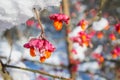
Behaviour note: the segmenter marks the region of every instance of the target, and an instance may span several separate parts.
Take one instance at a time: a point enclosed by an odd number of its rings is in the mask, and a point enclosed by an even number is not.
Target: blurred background
[[[74,80],[120,80],[120,24],[120,0],[65,0],[61,1],[61,0],[57,3],[57,2],[53,0],[53,3],[54,1],[56,5],[51,7],[43,7],[43,6],[52,4],[52,2],[48,4],[47,0],[40,2],[42,7],[40,7],[40,19],[44,28],[45,32],[45,35],[48,41],[50,41],[55,47],[56,48],[49,59],[45,60],[45,62],[40,64],[39,60],[39,56],[35,57],[31,57],[29,53],[29,50],[23,47],[24,44],[28,42],[31,38],[36,37],[38,37],[41,31],[39,27],[38,22],[35,17],[29,15],[29,11],[27,10],[29,5],[29,1],[28,0],[26,4],[22,4],[26,1],[22,0],[20,0],[22,1],[17,3],[21,5],[21,12],[16,12],[18,8],[14,9],[12,8],[14,3],[15,6],[15,1],[13,0],[9,0],[11,1],[6,0],[7,5],[4,1],[0,1],[2,5],[0,7],[0,64],[1,62],[0,69],[0,80],[61,80],[60,78],[56,78],[48,75],[43,74],[39,74],[35,72],[31,71],[31,72],[25,70],[12,68],[3,65],[11,65],[20,67],[27,68],[34,70],[42,71],[52,75],[70,79],[70,78]],[[70,17],[70,19],[69,24],[63,24],[62,30],[58,31],[57,32],[53,26],[53,21],[49,19],[49,15],[56,13],[60,13],[60,3],[64,13]],[[87,36],[88,34],[89,42],[87,45],[83,44],[85,42],[79,42],[78,38],[80,38],[80,31],[81,32],[84,31]],[[81,25],[82,27],[82,23],[80,23],[82,20],[87,21],[87,23],[83,23],[83,25],[87,26],[85,30],[82,30]],[[24,14],[25,10],[28,13]],[[8,73],[3,73],[5,72],[2,70],[4,70]],[[47,4],[41,4],[43,3],[47,3]],[[23,8],[23,14],[22,12],[21,14],[22,10]],[[79,26],[78,23],[79,23],[81,24]],[[38,8],[38,4],[36,7]],[[10,9],[11,11],[7,10]],[[8,3],[9,6],[7,6]]]

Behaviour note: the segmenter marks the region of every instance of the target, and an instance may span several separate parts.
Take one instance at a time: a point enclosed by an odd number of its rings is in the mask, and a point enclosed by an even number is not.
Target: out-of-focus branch
[[[107,80],[112,80],[105,75],[100,73],[93,73],[93,75],[97,75],[106,79]],[[83,73],[90,74],[92,72],[86,71],[79,71],[79,73]]]
[[[97,15],[100,19],[101,18],[103,7],[104,9],[105,3],[108,1],[106,0],[100,0],[100,4],[99,9]]]
[[[10,60],[12,54],[13,46],[11,44],[9,56],[6,64],[7,64],[11,61]]]
[[[10,62],[11,54],[12,54],[13,42],[13,36],[11,30],[6,30],[8,31],[5,31],[4,35],[8,42],[10,46],[10,51],[9,56],[7,60],[6,64]],[[16,31],[18,30],[16,29],[15,29]]]
[[[22,59],[22,61],[29,61],[34,63],[38,63],[38,64],[50,66],[55,67],[68,68],[68,66],[62,65],[64,64],[58,65],[47,63],[41,63],[38,61],[30,60],[26,59]]]
[[[0,59],[8,59],[6,57],[2,56],[0,56]]]
[[[97,12],[96,16],[91,19],[90,23],[91,25],[94,21],[99,20],[100,20],[100,19],[102,15],[102,11],[104,7],[106,2],[108,1],[106,0],[100,0],[100,3],[99,8]]]
[[[73,65],[70,61],[72,57],[72,52],[71,54],[72,48],[72,42],[69,37],[68,34],[69,31],[71,31],[71,22],[69,20],[69,22],[66,26],[66,42],[68,47],[67,47],[68,61],[69,65],[68,68],[70,73],[70,77],[75,80],[76,80],[76,72],[74,72],[72,71],[72,67]],[[63,6],[64,14],[65,14],[70,17],[69,3],[69,0],[62,0],[63,2]]]
[[[7,60],[7,64],[8,63],[10,62],[11,54],[12,56],[13,43],[14,42],[17,40],[18,40],[22,37],[22,33],[15,27],[11,28],[10,30],[6,30],[3,35],[2,37],[5,37],[8,42],[10,46],[10,51],[9,56]]]
[[[9,74],[6,70],[4,66],[4,65],[0,59],[0,73],[2,76],[4,80],[12,80],[11,76]]]
[[[112,62],[118,64],[120,64],[120,60],[110,59],[104,58],[104,61],[107,61]],[[87,62],[94,62],[98,60],[94,59],[90,60],[92,59],[88,60],[85,60],[79,63],[82,64],[83,64]]]
[[[65,80],[72,80],[70,79],[59,76],[53,75],[43,71],[35,70],[32,69],[19,67],[10,65],[4,65],[5,67],[10,68],[19,69],[32,72],[41,74],[51,77],[60,79]]]

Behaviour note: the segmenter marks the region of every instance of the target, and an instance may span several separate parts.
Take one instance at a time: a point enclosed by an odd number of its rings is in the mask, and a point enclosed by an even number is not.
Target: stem
[[[31,60],[23,59],[21,60],[24,61],[30,61],[34,63],[39,63],[39,64],[48,66],[57,67],[66,68],[64,69],[68,68],[68,66],[62,65],[57,65],[49,63],[41,63],[38,61]]]
[[[96,15],[96,16],[91,19],[90,24],[88,27],[88,29],[91,27],[93,22],[101,19],[102,13],[102,8],[103,10],[105,3],[108,1],[106,0],[101,0],[100,2],[99,9]]]
[[[9,56],[6,64],[7,64],[11,61],[10,60],[12,54],[13,46],[11,44],[10,48],[11,46],[10,51],[10,55]]]
[[[5,68],[3,63],[1,59],[0,60],[0,73],[4,80],[12,80],[11,76],[9,74],[6,70],[6,68]]]
[[[102,9],[103,9],[105,4],[107,0],[101,0],[100,3],[99,8],[99,12],[98,10],[97,16],[99,16],[99,20],[101,18],[102,14]]]
[[[108,0],[101,0],[100,5],[100,9],[102,10],[104,8],[105,4],[107,1]]]
[[[69,68],[68,68],[70,73],[70,77],[74,80],[76,80],[76,72],[73,72],[71,69],[73,65],[72,63],[71,65],[70,59],[73,58],[72,55],[71,50],[72,52],[72,41],[71,41],[67,32],[67,31],[71,31],[71,23],[70,20],[67,26],[66,24],[66,41],[68,48],[67,46],[67,50],[68,58]],[[64,13],[65,14],[68,16],[70,16],[69,5],[69,0],[61,0],[63,1],[63,5]]]
[[[2,66],[4,66],[0,58],[0,70],[5,73],[5,68]]]
[[[59,76],[56,76],[43,71],[34,70],[32,69],[19,67],[10,65],[4,65],[5,67],[12,68],[19,69],[32,72],[41,74],[46,75],[51,77],[60,79],[65,80],[70,80],[70,79]]]
[[[35,14],[39,24],[41,29],[41,35],[39,36],[43,37],[44,31],[44,29],[41,22],[39,12],[36,8],[33,8]]]

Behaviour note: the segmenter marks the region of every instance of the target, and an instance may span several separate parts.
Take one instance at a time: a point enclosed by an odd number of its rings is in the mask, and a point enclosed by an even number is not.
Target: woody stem
[[[36,8],[33,8],[35,14],[39,24],[41,29],[41,37],[44,33],[44,29],[41,22],[39,12]]]
[[[71,79],[67,78],[60,76],[53,75],[43,71],[30,69],[29,68],[25,68],[16,66],[8,65],[4,65],[5,67],[10,68],[19,69],[32,72],[41,74],[55,78],[61,79],[64,80],[69,80]]]

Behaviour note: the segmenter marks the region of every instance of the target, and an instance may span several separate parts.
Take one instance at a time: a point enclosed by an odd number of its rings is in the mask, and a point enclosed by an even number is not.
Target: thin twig
[[[99,75],[100,77],[104,77],[105,79],[110,80],[106,75],[98,73],[99,72],[92,73],[95,75]],[[78,74],[83,73],[87,73],[88,74],[92,72],[88,71],[77,71],[80,73]],[[91,80],[93,80],[92,78]]]
[[[7,59],[7,57],[3,56],[0,55],[0,59]]]
[[[40,37],[44,37],[44,29],[41,22],[40,18],[40,14],[38,10],[35,8],[33,8],[34,12],[39,24],[41,29],[41,33]]]
[[[11,46],[10,51],[10,53],[8,59],[6,63],[7,65],[10,61],[10,59],[12,54],[13,46],[11,44],[10,48]]]
[[[88,29],[91,27],[93,22],[101,19],[102,13],[102,8],[103,10],[105,3],[108,1],[106,0],[101,0],[100,2],[99,9],[95,17],[93,17],[89,23],[91,24],[88,26]]]
[[[11,76],[9,74],[4,66],[4,65],[1,59],[0,60],[0,73],[2,76],[4,80],[12,80]]]
[[[60,76],[56,76],[43,71],[30,69],[28,68],[24,68],[15,66],[9,65],[3,65],[6,67],[10,68],[19,69],[32,72],[41,74],[55,78],[61,79],[64,80],[71,80],[69,78],[65,78]]]
[[[47,63],[41,63],[38,61],[30,60],[26,59],[22,59],[22,61],[30,61],[34,63],[38,63],[38,64],[50,66],[55,67],[68,68],[68,66],[62,65],[58,65]]]
[[[0,58],[0,70],[4,71],[2,72],[5,73],[5,69],[3,64]]]

